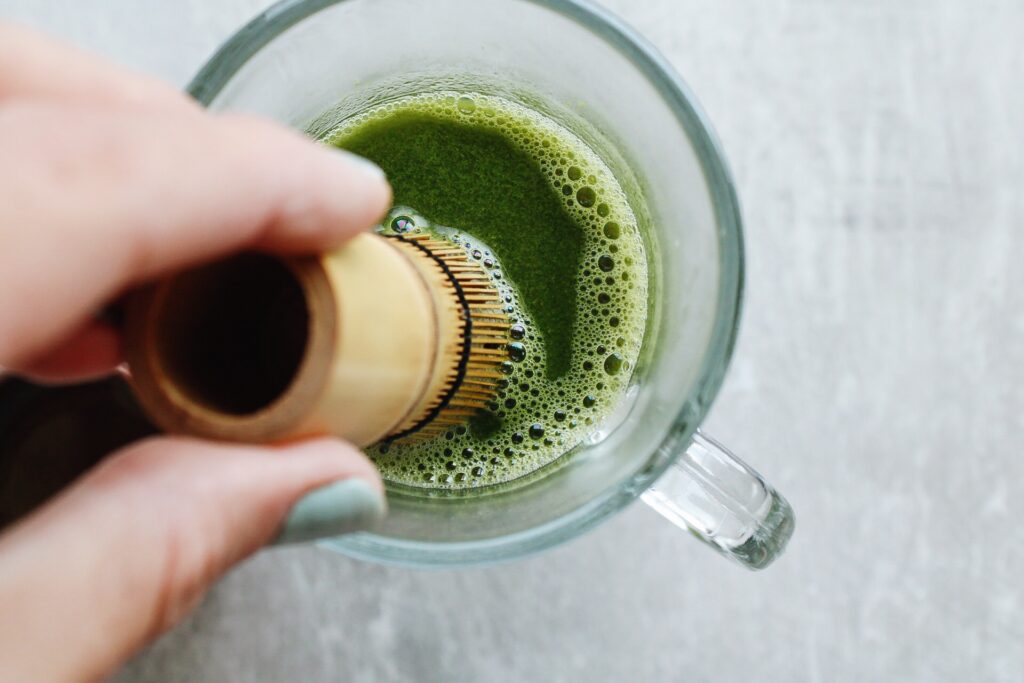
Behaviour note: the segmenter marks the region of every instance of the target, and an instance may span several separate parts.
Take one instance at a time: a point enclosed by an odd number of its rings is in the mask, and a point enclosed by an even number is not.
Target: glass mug
[[[697,429],[721,383],[735,339],[743,277],[741,218],[731,178],[711,128],[689,91],[660,56],[637,35],[601,9],[566,0],[284,0],[257,17],[223,45],[189,85],[191,94],[210,109],[242,111],[267,116],[318,137],[346,116],[386,100],[429,90],[477,91],[512,97],[562,123],[590,144],[611,167],[631,198],[646,233],[652,294],[643,351],[622,404],[582,444],[537,475],[504,485],[467,491],[424,490],[388,485],[390,514],[378,531],[329,540],[322,545],[359,558],[406,565],[455,566],[508,559],[544,549],[582,533],[639,497],[673,522],[749,568],[763,568],[781,553],[795,522],[789,504],[753,470]]]

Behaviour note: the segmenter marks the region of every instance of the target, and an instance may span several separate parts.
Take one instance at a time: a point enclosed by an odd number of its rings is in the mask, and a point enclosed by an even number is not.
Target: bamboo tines
[[[486,409],[496,396],[497,383],[503,376],[500,365],[508,359],[505,347],[508,339],[509,321],[498,293],[492,283],[490,275],[477,263],[469,259],[465,249],[458,245],[433,239],[428,235],[407,235],[402,238],[428,250],[432,256],[442,261],[445,268],[438,267],[438,272],[447,276],[443,286],[458,302],[459,315],[457,344],[459,355],[446,373],[443,390],[431,403],[428,410],[438,412],[431,421],[405,438],[418,441],[433,436],[465,422],[480,410]],[[468,327],[469,345],[464,345]],[[463,358],[463,349],[469,350]]]

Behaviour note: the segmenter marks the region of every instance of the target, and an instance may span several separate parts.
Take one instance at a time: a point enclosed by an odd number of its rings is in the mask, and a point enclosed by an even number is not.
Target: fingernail
[[[349,166],[355,168],[364,173],[368,176],[372,176],[373,180],[386,180],[386,176],[383,170],[375,163],[363,157],[339,148],[332,148],[333,151],[342,157]]]
[[[373,528],[384,517],[386,506],[383,495],[363,480],[354,478],[332,483],[309,492],[294,505],[285,520],[280,531],[272,544],[279,545],[297,543],[332,537]]]

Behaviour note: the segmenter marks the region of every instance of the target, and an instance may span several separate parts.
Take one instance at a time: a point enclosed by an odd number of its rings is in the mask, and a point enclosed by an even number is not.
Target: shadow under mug
[[[390,515],[380,530],[325,542],[325,546],[362,559],[421,566],[454,566],[508,559],[537,551],[573,538],[639,497],[678,525],[749,568],[763,568],[782,552],[795,523],[789,505],[758,474],[697,429],[721,383],[735,338],[743,279],[741,219],[730,175],[711,128],[689,91],[654,49],[608,13],[573,0],[286,0],[271,7],[234,35],[208,62],[190,85],[190,93],[210,109],[242,111],[270,117],[317,137],[347,116],[381,102],[427,90],[477,91],[511,97],[547,114],[578,134],[605,159],[627,191],[644,229],[651,275],[649,316],[643,351],[623,403],[583,444],[538,474],[506,485],[460,493],[389,486]]]

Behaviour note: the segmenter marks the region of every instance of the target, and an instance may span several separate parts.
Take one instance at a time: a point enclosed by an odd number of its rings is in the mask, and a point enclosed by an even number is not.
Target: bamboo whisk
[[[380,441],[424,438],[463,422],[494,399],[506,355],[509,321],[488,275],[459,245],[416,234],[392,235],[363,234],[336,251],[317,257],[279,258],[261,254],[245,254],[167,278],[131,297],[127,318],[127,354],[134,390],[151,419],[168,431],[230,441],[271,442],[332,433],[362,446]]]

